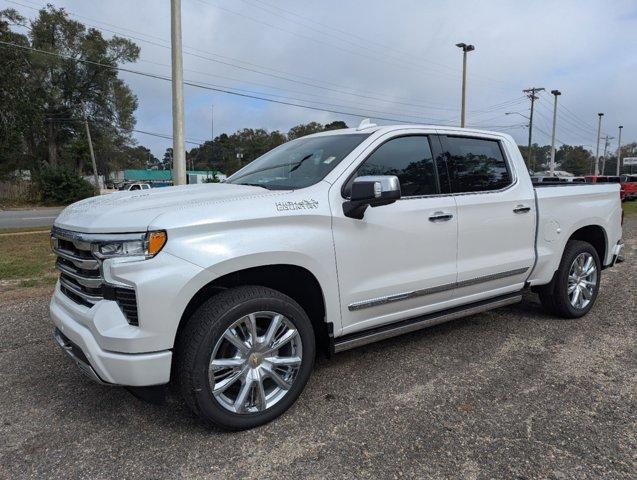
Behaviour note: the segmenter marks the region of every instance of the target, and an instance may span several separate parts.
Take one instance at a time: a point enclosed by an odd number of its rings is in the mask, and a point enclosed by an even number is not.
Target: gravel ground
[[[122,389],[102,387],[85,380],[52,342],[48,311],[48,289],[28,290],[28,296],[13,292],[0,298],[0,478],[54,477],[75,478],[301,478],[387,478],[403,476],[425,478],[637,478],[637,357],[636,352],[637,218],[632,217],[625,224],[626,262],[604,272],[602,289],[594,310],[583,319],[568,321],[545,316],[533,295],[518,305],[465,319],[337,355],[333,360],[321,360],[300,400],[286,415],[267,425],[249,432],[227,433],[202,429],[179,401],[163,407],[143,403]]]

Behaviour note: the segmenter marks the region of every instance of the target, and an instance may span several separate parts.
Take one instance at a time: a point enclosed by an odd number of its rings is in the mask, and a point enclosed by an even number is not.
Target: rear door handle
[[[531,209],[532,208],[527,206],[521,205],[517,205],[513,210],[513,212],[517,214],[526,213],[530,211]]]
[[[451,220],[454,216],[452,214],[439,211],[433,214],[429,217],[429,221],[434,222],[442,222]]]

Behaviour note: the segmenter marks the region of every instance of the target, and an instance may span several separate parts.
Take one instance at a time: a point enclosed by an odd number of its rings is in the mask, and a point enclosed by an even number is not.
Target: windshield
[[[258,158],[228,179],[227,183],[255,185],[270,189],[296,189],[308,187],[320,181],[331,171],[370,134],[341,134],[300,138],[283,144]]]

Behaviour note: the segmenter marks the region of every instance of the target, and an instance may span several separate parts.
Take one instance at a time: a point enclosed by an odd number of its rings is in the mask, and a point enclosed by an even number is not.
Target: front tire
[[[538,292],[541,303],[547,312],[565,318],[578,318],[588,313],[594,305],[598,294],[601,277],[601,263],[597,252],[593,246],[587,242],[576,240],[570,240],[567,244],[558,269],[555,274],[553,280],[547,285],[540,288]]]
[[[285,412],[298,398],[305,386],[312,370],[315,356],[315,339],[311,322],[303,309],[291,298],[275,290],[258,286],[245,286],[225,290],[209,299],[192,315],[177,341],[176,356],[177,380],[186,403],[205,424],[231,430],[249,429],[267,423]]]

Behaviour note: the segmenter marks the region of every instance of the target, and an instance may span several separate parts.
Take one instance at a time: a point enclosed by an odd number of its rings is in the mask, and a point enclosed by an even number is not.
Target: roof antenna
[[[370,119],[368,118],[366,118],[362,120],[357,128],[358,131],[377,126],[377,124],[371,123]]]

